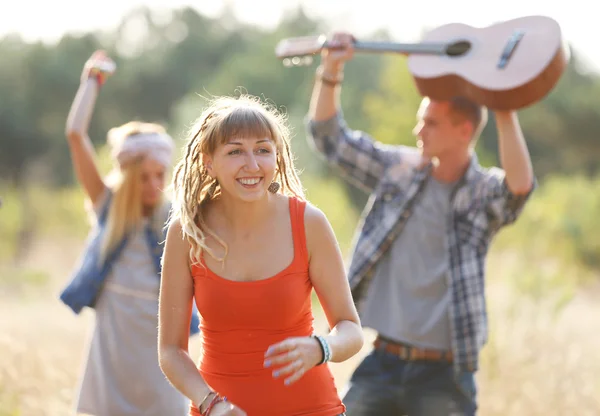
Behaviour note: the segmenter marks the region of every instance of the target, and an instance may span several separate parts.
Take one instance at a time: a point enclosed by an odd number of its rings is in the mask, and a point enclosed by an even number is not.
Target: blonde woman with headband
[[[162,197],[166,176],[171,166],[174,147],[173,141],[161,126],[152,123],[130,122],[110,130],[107,137],[115,167],[106,182],[101,176],[95,161],[95,153],[87,134],[88,126],[99,90],[107,77],[114,69],[114,63],[102,52],[96,52],[85,65],[80,86],[68,117],[66,132],[76,175],[92,206],[95,219],[85,250],[72,278],[61,294],[61,300],[77,314],[86,306],[95,309],[95,323],[79,391],[76,408],[78,414],[102,416],[129,415],[159,416],[185,414],[190,402],[166,380],[158,364],[157,339],[158,300],[160,283],[160,261],[163,249],[164,231],[171,204]],[[198,332],[198,322],[192,320],[190,333]]]
[[[342,257],[330,224],[323,213],[305,200],[302,187],[294,167],[285,120],[276,110],[249,96],[216,98],[192,130],[184,156],[174,170],[174,211],[167,234],[161,282],[159,318],[159,354],[161,367],[168,379],[192,401],[190,415],[215,416],[229,415],[334,416],[344,414],[345,409],[338,395],[328,362],[342,362],[356,354],[363,344],[363,335],[345,275]],[[198,369],[188,353],[186,331],[194,301],[201,315],[202,353]],[[326,336],[314,335],[311,295],[313,287],[323,307],[331,330]]]

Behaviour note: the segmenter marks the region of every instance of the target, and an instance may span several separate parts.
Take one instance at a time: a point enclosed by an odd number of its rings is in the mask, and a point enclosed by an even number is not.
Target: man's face
[[[468,121],[459,121],[455,115],[453,115],[449,102],[424,100],[418,114],[418,121],[413,131],[417,139],[417,145],[422,151],[423,155],[429,158],[444,158],[465,150],[469,143],[470,139],[470,130]]]

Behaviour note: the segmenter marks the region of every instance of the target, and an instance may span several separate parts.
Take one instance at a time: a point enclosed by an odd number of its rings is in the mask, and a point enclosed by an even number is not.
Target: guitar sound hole
[[[469,51],[471,47],[471,43],[468,41],[459,41],[451,43],[447,46],[446,50],[446,54],[449,56],[453,57],[460,56],[465,54]]]

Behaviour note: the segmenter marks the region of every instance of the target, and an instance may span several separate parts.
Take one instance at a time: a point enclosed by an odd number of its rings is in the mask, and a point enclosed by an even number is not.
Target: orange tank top
[[[311,299],[312,286],[308,271],[309,267],[304,224],[304,214],[306,202],[295,198],[289,198],[289,203],[294,249],[294,258],[290,265],[274,276],[259,281],[237,282],[222,278],[206,267],[194,265],[192,269],[195,301],[201,316],[202,352],[198,370],[208,385],[242,409],[250,416],[291,416],[298,415],[329,416],[340,415],[346,410],[337,393],[333,377],[328,366],[323,365],[312,368],[299,380],[288,386],[283,383],[284,378],[272,378],[272,368],[263,368],[265,353],[268,347],[289,337],[311,336],[314,332]],[[199,412],[192,407],[191,415],[199,416]]]

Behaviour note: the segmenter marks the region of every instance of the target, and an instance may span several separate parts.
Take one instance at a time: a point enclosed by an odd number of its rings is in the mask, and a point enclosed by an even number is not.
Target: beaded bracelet
[[[201,416],[209,416],[210,413],[215,405],[221,402],[223,402],[227,401],[227,397],[222,397],[217,393],[212,392],[214,393],[214,395],[211,401],[208,405],[204,412],[201,412]],[[199,410],[200,412],[200,408],[199,406]]]
[[[103,86],[105,82],[107,77],[106,73],[94,68],[92,68],[89,72],[88,78],[95,79],[99,87]]]
[[[216,392],[209,390],[202,400],[197,406],[199,411],[202,413],[202,411],[201,410],[208,398],[212,395],[216,395]]]
[[[320,365],[330,361],[331,359],[331,350],[329,345],[327,341],[323,336],[317,335],[313,335],[313,337],[317,339],[321,348],[323,356],[322,360],[316,365]]]

